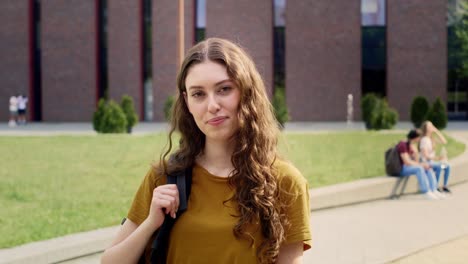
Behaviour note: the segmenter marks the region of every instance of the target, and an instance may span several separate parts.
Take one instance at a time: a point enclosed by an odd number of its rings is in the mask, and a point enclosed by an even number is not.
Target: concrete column
[[[30,69],[30,31],[29,23],[30,19],[29,0],[2,0],[0,3],[0,80],[0,106],[2,106],[2,111],[0,111],[0,121],[4,122],[9,120],[9,98],[13,95],[23,94],[29,96],[31,74]]]
[[[228,39],[239,44],[247,50],[255,62],[258,69],[264,80],[269,94],[271,95],[273,88],[273,1],[269,0],[255,0],[257,1],[241,0],[234,1],[230,0],[219,0],[215,1],[207,1],[206,24],[206,37],[219,37]]]
[[[346,121],[347,95],[351,93],[354,97],[354,115],[355,119],[360,116],[359,106],[361,91],[361,46],[360,1],[326,0],[328,1],[288,1],[286,7],[286,90],[287,102],[293,121]]]
[[[41,2],[41,37],[42,59],[42,91],[43,121],[57,122],[62,121],[91,121],[96,104],[97,90],[97,62],[96,58],[97,54],[96,31],[97,31],[96,2],[79,0],[48,0]]]
[[[447,95],[447,29],[446,22],[447,0],[392,0],[387,2],[387,95],[390,105],[396,108],[400,116],[400,120],[409,120],[411,103],[414,97],[419,95],[426,96],[431,103],[439,96],[445,103]]]

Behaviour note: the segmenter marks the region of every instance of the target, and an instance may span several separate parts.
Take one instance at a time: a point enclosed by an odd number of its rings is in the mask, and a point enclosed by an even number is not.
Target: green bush
[[[96,112],[94,112],[93,117],[93,128],[96,132],[100,132],[102,131],[101,128],[102,120],[104,115],[106,104],[106,103],[105,99],[100,99],[98,103],[98,106]]]
[[[375,111],[379,104],[379,97],[373,93],[366,93],[362,99],[361,104],[361,108],[362,118],[365,123],[366,129],[371,129],[372,127],[371,123],[373,118],[376,118],[372,116],[375,115]]]
[[[107,104],[105,112],[103,117],[101,129],[102,129],[102,133],[126,133],[127,122],[126,117],[120,106],[111,99]]]
[[[112,100],[108,101],[101,99],[98,104],[98,108],[93,117],[93,126],[95,130],[99,133],[126,133],[127,122],[126,117],[121,107],[116,103]]]
[[[411,120],[415,128],[419,128],[423,122],[427,120],[427,116],[429,111],[429,103],[427,99],[422,96],[418,96],[413,99],[411,106],[411,110],[410,114]]]
[[[432,122],[434,126],[440,130],[444,129],[447,125],[448,119],[447,121],[447,116],[445,106],[440,98],[437,98],[436,100],[429,111],[428,116],[428,120]]]
[[[379,99],[379,101],[372,115],[371,116],[371,120],[370,124],[372,129],[378,130],[383,129],[392,129],[396,124],[398,120],[398,114],[396,110],[392,108],[389,107],[387,101],[384,99]]]
[[[122,98],[121,103],[121,107],[125,115],[127,123],[126,128],[127,133],[131,133],[132,128],[138,121],[138,116],[135,111],[132,97],[128,96],[129,95],[124,95]]]
[[[280,126],[280,128],[284,128],[284,124],[288,121],[290,120],[289,111],[287,107],[284,87],[281,87],[277,86],[274,92],[273,103],[272,103],[274,110],[275,116]]]
[[[164,106],[164,114],[166,122],[171,120],[172,110],[173,105],[175,101],[175,100],[174,96],[168,96],[165,101]]]

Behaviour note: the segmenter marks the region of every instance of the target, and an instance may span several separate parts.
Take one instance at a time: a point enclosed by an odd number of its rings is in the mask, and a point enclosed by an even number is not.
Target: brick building
[[[359,103],[362,95],[368,92],[376,92],[388,98],[389,105],[397,109],[401,120],[408,120],[411,101],[414,96],[424,95],[432,102],[437,96],[447,103],[450,117],[467,120],[467,81],[458,82],[454,92],[453,78],[449,77],[449,38],[450,24],[447,20],[448,10],[461,0],[326,0],[321,1],[249,0],[228,1],[185,0],[184,19],[186,49],[202,39],[215,36],[231,39],[246,48],[254,59],[271,95],[276,87],[285,87],[287,103],[293,121],[344,121],[346,117],[346,101],[349,93],[354,97],[354,119],[360,119]],[[4,106],[0,114],[0,121],[8,120],[8,100],[11,95],[24,94],[29,97],[28,116],[30,120],[50,122],[75,121],[90,121],[98,100],[105,96],[117,100],[124,94],[132,95],[140,119],[150,121],[164,120],[163,106],[168,96],[174,93],[177,68],[177,43],[178,1],[170,0],[1,0],[0,8],[0,104]]]

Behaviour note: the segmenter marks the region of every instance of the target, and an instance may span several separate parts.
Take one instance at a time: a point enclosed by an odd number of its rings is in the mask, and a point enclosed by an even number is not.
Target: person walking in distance
[[[9,102],[9,110],[10,116],[8,125],[11,127],[15,127],[17,123],[18,109],[18,102],[17,97],[13,95],[13,96],[10,97]]]
[[[26,123],[26,114],[28,99],[28,97],[21,94],[17,96],[18,100],[18,124],[23,125],[27,124]]]

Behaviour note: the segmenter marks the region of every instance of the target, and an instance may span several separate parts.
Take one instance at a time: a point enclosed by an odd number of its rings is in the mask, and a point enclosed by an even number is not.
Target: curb
[[[74,234],[47,240],[25,244],[14,248],[0,250],[0,264],[16,264],[35,263],[39,264],[46,263],[55,263],[83,256],[101,252],[109,245],[117,232],[118,226],[115,226],[91,231]]]

